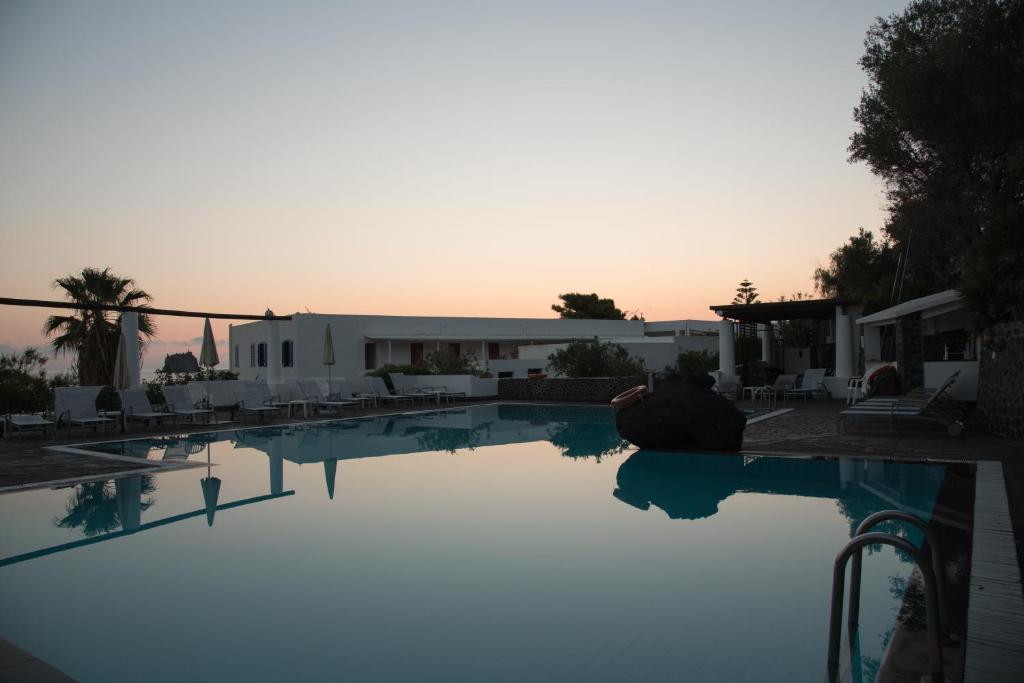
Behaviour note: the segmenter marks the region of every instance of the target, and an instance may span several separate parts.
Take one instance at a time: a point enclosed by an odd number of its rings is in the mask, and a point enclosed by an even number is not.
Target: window
[[[448,352],[456,356],[461,356],[461,347],[460,343],[448,343]]]
[[[240,349],[239,345],[235,345],[233,351],[234,351],[233,356],[233,367],[238,368],[240,365]]]
[[[487,344],[487,351],[489,360],[495,360],[500,359],[500,347],[499,343],[492,342]]]
[[[250,343],[250,358],[249,367],[256,367],[257,354],[256,347],[256,343]]]
[[[264,342],[262,342],[257,345],[257,367],[267,367],[267,344]]]
[[[371,370],[376,369],[376,344],[371,342],[372,343],[366,343],[364,349],[364,355],[365,359],[364,368],[367,370]]]
[[[414,366],[421,366],[423,359],[423,343],[415,342],[410,344],[410,363]]]
[[[282,367],[293,367],[293,344],[291,340],[284,340],[281,345],[281,359]]]

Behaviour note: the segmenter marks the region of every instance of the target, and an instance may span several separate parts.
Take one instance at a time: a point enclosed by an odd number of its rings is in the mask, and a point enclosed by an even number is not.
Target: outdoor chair
[[[3,434],[5,438],[13,436],[14,434],[41,433],[44,435],[49,432],[55,430],[55,422],[44,418],[40,415],[32,414],[15,414],[5,416]]]
[[[150,403],[145,389],[127,389],[120,392],[122,411],[127,421],[145,421],[148,425],[152,426],[154,422],[161,422],[167,418],[175,418],[174,414],[170,412],[156,411]]]
[[[340,414],[343,408],[353,406],[362,405],[358,399],[331,398],[323,394],[317,382],[313,380],[298,380],[297,385],[299,390],[307,400],[313,401],[315,406],[336,409]]]
[[[715,383],[711,390],[722,396],[735,401],[741,394],[742,385],[738,377],[724,374],[721,370],[714,370],[707,373],[715,379]]]
[[[257,389],[250,387],[237,387],[235,391],[239,414],[246,414],[255,415],[260,421],[264,416],[280,412],[281,407],[273,405],[267,404],[261,394]]]
[[[770,395],[773,399],[783,395],[786,390],[791,389],[795,386],[797,375],[793,374],[783,374],[777,376],[773,384],[768,385],[744,387],[744,396],[746,397],[748,393],[753,400],[757,394],[766,395]]]
[[[815,369],[809,369],[805,371],[799,386],[784,390],[783,398],[796,397],[798,396],[804,399],[820,394],[828,395],[829,391],[825,385],[824,380],[826,372],[825,368],[819,368]]]
[[[69,428],[74,425],[105,430],[108,425],[112,425],[116,422],[108,417],[100,416],[96,407],[96,400],[103,386],[86,386],[84,387],[59,387],[55,389],[55,421],[59,427],[62,421],[67,423]]]
[[[883,367],[890,366],[897,368],[897,362],[893,361],[884,361],[873,363],[866,366],[865,371],[861,377],[850,378],[847,385],[847,404],[852,405],[865,397],[870,387],[868,383],[874,373]]]
[[[387,385],[382,378],[372,377],[367,377],[366,379],[370,388],[370,392],[377,397],[378,401],[389,401],[398,404],[404,402],[413,403],[414,397],[402,394],[395,394],[390,391]]]
[[[214,412],[211,408],[196,407],[196,403],[192,398],[188,388],[184,385],[165,385],[162,389],[167,411],[178,417],[190,417],[194,423],[198,417],[202,416],[205,422],[209,421]]]
[[[339,378],[329,380],[329,387],[328,398],[331,400],[353,400],[359,403],[360,407],[373,406],[377,406],[377,400],[375,395],[364,393],[357,393],[350,382],[345,378]]]
[[[397,393],[417,398],[423,399],[424,403],[431,401],[436,403],[440,403],[442,399],[447,397],[445,387],[417,386],[412,378],[402,373],[389,373],[392,384]]]
[[[888,419],[891,430],[900,420],[933,422],[945,426],[948,434],[955,437],[963,432],[965,408],[963,404],[949,396],[949,390],[957,380],[961,371],[955,371],[938,390],[925,392],[912,397],[868,399],[842,411],[838,419],[838,430],[841,434],[851,418],[863,418]]]

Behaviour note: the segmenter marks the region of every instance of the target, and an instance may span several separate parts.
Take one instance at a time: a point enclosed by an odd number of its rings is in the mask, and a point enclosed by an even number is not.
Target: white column
[[[719,370],[726,376],[735,377],[735,368],[734,331],[733,322],[729,320],[723,320],[719,322]]]
[[[138,335],[138,313],[132,312],[124,312],[121,316],[121,330],[125,337],[126,341],[127,363],[128,367],[129,383],[130,387],[137,387],[141,385],[140,375],[141,363]]]
[[[269,321],[267,370],[266,380],[268,385],[281,384],[281,352],[280,329],[280,322],[276,320]]]
[[[881,326],[868,325],[863,327],[864,341],[864,353],[866,361],[873,361],[881,360]]]
[[[489,361],[487,350],[487,342],[482,340],[481,343],[481,354],[480,358],[482,366],[486,372],[488,367]]]
[[[771,323],[764,325],[761,331],[761,360],[767,364],[771,363]]]
[[[392,340],[389,339],[387,342],[387,363],[392,365]]]
[[[853,376],[854,365],[852,343],[851,319],[849,315],[843,312],[843,307],[837,306],[835,324],[835,376],[846,378]]]

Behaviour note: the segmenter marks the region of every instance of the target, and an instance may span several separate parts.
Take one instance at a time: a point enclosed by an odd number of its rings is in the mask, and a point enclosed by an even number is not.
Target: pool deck
[[[1024,595],[1020,578],[1024,571],[1024,444],[984,434],[969,427],[962,437],[948,437],[942,429],[901,427],[894,431],[884,424],[861,424],[840,434],[837,415],[845,406],[843,401],[821,400],[779,404],[789,410],[768,419],[751,422],[746,431],[744,453],[755,455],[840,456],[873,459],[977,463],[974,540],[969,604],[965,683],[1016,681],[1024,669]],[[102,456],[51,448],[92,442],[206,431],[212,427],[182,424],[175,427],[144,429],[136,427],[126,436],[113,431],[102,434],[81,433],[0,439],[0,494],[28,488],[54,487],[163,470],[155,463],[140,464],[119,456]],[[8,662],[28,655],[8,652],[9,644],[0,643],[0,681],[16,671]],[[359,417],[396,413],[393,407],[348,412],[340,417]],[[261,424],[289,424],[334,418],[316,417],[271,419]],[[234,423],[238,427],[258,426],[251,421]],[[433,410],[434,406],[416,406],[416,411]]]

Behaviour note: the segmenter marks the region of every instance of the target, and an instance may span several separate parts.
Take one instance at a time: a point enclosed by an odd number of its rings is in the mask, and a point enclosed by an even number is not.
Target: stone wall
[[[1024,441],[1024,321],[995,325],[987,331],[979,365],[977,419],[980,426],[986,431]]]
[[[902,387],[904,392],[924,386],[923,345],[921,314],[917,312],[902,317],[895,326],[896,335],[895,348]]]
[[[552,378],[541,380],[519,379],[498,379],[498,398],[521,400],[532,400],[606,403],[620,393],[634,386],[647,384],[647,377],[643,375],[638,376],[598,378]]]

